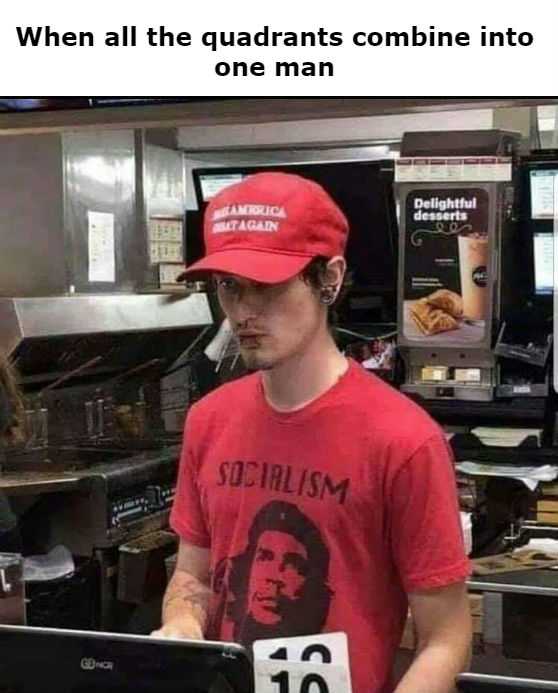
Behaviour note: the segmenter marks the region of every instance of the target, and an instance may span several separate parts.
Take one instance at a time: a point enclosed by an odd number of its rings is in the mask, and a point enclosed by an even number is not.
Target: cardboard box
[[[483,595],[479,594],[469,594],[469,600],[471,612],[473,633],[476,634],[482,635],[483,631]]]
[[[488,575],[550,567],[558,564],[558,556],[553,554],[545,554],[540,551],[535,551],[527,549],[521,549],[511,553],[489,556],[472,560],[474,575]],[[552,517],[554,514],[547,513]]]
[[[558,526],[558,512],[537,512],[536,516],[536,520],[538,523],[556,526]]]

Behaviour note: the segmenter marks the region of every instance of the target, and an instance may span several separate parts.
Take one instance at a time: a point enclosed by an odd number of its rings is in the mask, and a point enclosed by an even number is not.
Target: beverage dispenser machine
[[[489,401],[493,399],[497,379],[496,360],[491,348],[502,307],[501,281],[505,270],[505,247],[514,219],[515,158],[519,143],[519,136],[511,132],[493,131],[406,133],[403,139],[401,157],[396,163],[395,179],[400,221],[400,245],[398,291],[398,342],[407,367],[403,391],[431,399]]]

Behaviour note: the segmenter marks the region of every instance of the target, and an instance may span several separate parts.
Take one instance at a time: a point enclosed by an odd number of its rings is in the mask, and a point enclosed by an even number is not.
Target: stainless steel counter
[[[8,473],[0,473],[0,490],[9,496],[36,495],[66,491],[69,492],[77,489],[81,480],[79,476],[72,472],[59,472],[55,473],[41,472],[12,472]]]
[[[558,596],[558,570],[552,569],[540,569],[503,573],[490,576],[474,577],[469,580],[468,585],[469,589],[482,592],[526,594],[545,596]]]

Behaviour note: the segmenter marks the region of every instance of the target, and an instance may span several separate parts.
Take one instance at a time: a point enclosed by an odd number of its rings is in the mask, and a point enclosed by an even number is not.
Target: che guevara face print
[[[273,501],[263,506],[255,515],[248,533],[247,543],[243,552],[221,562],[214,576],[214,588],[219,594],[218,618],[232,621],[234,639],[248,646],[258,639],[320,633],[326,621],[333,594],[328,585],[329,563],[329,551],[317,526],[294,504],[278,501]]]

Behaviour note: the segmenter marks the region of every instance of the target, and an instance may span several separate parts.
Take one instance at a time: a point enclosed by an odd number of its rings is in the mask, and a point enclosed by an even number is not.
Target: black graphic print
[[[263,506],[255,516],[248,534],[248,543],[243,553],[221,562],[214,573],[213,586],[219,598],[215,627],[224,619],[233,622],[233,638],[248,647],[257,639],[320,633],[326,622],[333,593],[328,586],[330,554],[317,526],[292,503],[273,501]]]
[[[301,470],[293,469],[292,465],[271,464],[252,461],[224,461],[219,465],[217,486],[225,486],[237,489],[256,489],[266,490],[303,497],[322,500],[333,499],[343,506],[349,493],[350,479],[335,480],[328,474],[318,470],[306,469]]]

